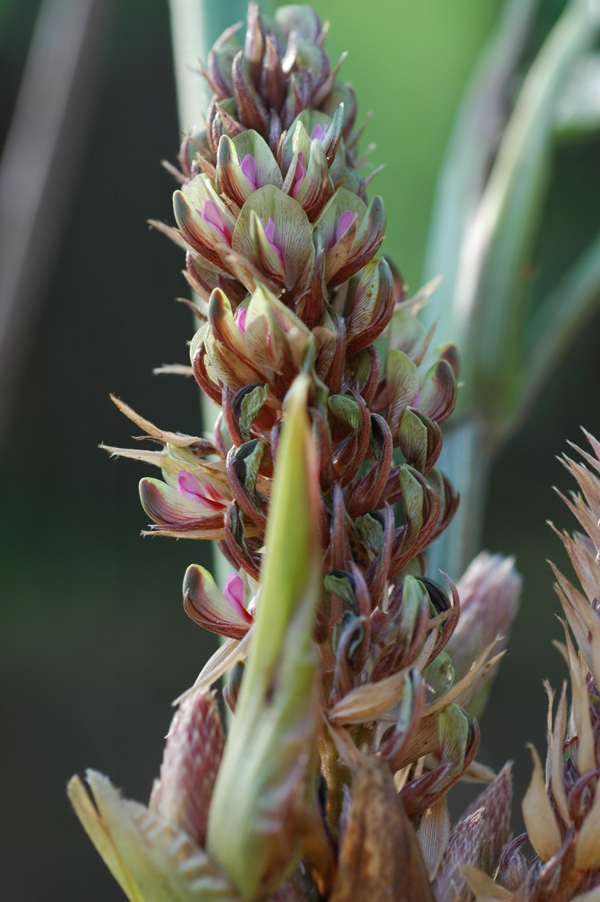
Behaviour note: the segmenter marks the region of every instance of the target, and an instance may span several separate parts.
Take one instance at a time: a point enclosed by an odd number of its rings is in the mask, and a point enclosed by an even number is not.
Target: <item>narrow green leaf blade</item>
[[[299,376],[288,395],[285,420],[278,452],[255,625],[245,675],[211,804],[207,844],[209,852],[246,900],[251,900],[282,879],[296,863],[299,853],[298,816],[306,803],[315,761],[318,714],[317,657],[313,644],[314,617],[322,582],[322,559],[318,523],[319,508],[317,460],[307,408],[308,376]]]

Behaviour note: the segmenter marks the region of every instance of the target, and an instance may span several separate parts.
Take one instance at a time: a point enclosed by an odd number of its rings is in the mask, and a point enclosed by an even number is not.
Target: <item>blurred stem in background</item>
[[[198,62],[206,63],[211,46],[223,32],[237,22],[245,21],[247,10],[247,0],[170,0],[171,31],[180,128],[183,133],[193,131],[195,126],[200,126],[198,119],[210,103],[211,91],[206,81],[200,73]],[[213,543],[214,572],[218,585],[224,585],[232,568]],[[219,411],[206,394],[201,393],[202,420],[205,430],[212,430]],[[271,12],[272,2],[261,2],[261,9],[267,13]]]
[[[170,0],[170,10],[173,52],[176,82],[179,119],[182,131],[189,131],[210,103],[211,91],[206,81],[200,74],[198,61],[206,62],[211,47],[222,32],[238,21],[244,21],[247,13],[247,0],[221,0],[217,3],[212,0]]]
[[[600,26],[600,4],[595,0],[569,0],[523,79],[514,104],[511,100],[534,14],[540,4],[535,0],[508,0],[493,42],[476,70],[457,119],[439,181],[425,265],[426,281],[442,273],[444,280],[425,314],[432,321],[439,316],[437,341],[455,341],[460,349],[462,386],[458,408],[445,438],[442,465],[462,494],[462,503],[454,523],[432,550],[429,564],[459,576],[479,549],[491,462],[504,441],[518,426],[575,337],[595,309],[600,293],[600,236],[591,243],[551,293],[533,306],[531,302],[533,282],[531,265],[547,194],[552,150],[557,139],[565,141],[597,129],[600,124],[600,55],[592,53]]]
[[[0,162],[0,386],[0,445],[3,440],[36,317],[42,304],[54,256],[58,249],[84,149],[96,97],[97,76],[107,30],[109,0],[43,0],[40,6],[12,121]]]

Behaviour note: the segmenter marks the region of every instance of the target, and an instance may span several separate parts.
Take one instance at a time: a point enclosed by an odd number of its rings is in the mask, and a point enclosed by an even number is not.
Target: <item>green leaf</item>
[[[575,65],[562,87],[556,103],[554,124],[557,140],[568,140],[596,132],[600,127],[600,53],[590,53],[584,55]]]
[[[551,373],[558,365],[578,333],[593,314],[600,299],[600,233],[562,278],[554,290],[542,302],[528,329],[526,336],[526,354],[517,403],[512,413],[512,418],[506,425],[507,432],[512,430],[530,408],[536,396]]]
[[[465,348],[465,397],[476,395],[493,406],[500,417],[504,417],[515,400],[524,320],[522,309],[526,286],[523,273],[530,255],[544,197],[553,129],[554,104],[557,92],[577,59],[594,41],[600,25],[600,14],[590,0],[571,0],[549,35],[526,77],[514,111],[508,124],[473,227],[473,241],[464,253],[473,260],[471,271],[466,273],[462,299],[464,316],[470,316],[479,308],[479,324],[471,342]]]
[[[425,499],[425,492],[422,484],[416,476],[416,472],[406,465],[401,465],[400,470],[400,481],[402,493],[402,501],[405,512],[407,528],[406,543],[409,544],[414,541],[420,532],[424,522],[424,514],[423,510]]]
[[[379,514],[374,515],[368,511],[367,513],[357,518],[355,524],[359,532],[377,554],[381,554],[383,546],[384,532],[384,526]]]
[[[431,325],[439,315],[441,320],[435,333],[439,342],[454,341],[463,349],[468,322],[459,315],[456,292],[459,263],[464,242],[485,187],[485,182],[502,127],[515,73],[539,0],[510,0],[505,6],[497,31],[474,72],[461,105],[439,178],[427,246],[424,282],[442,275],[443,280],[433,300],[424,311],[424,320]]]
[[[326,576],[324,582],[325,588],[331,593],[336,595],[346,603],[350,609],[357,612],[356,596],[352,579],[350,574],[345,571],[336,571]]]
[[[328,400],[328,404],[330,409],[338,419],[350,426],[354,433],[358,433],[361,423],[362,418],[360,405],[352,398],[346,395],[331,395]]]
[[[402,594],[402,600],[401,617],[398,626],[398,632],[399,642],[402,642],[408,648],[413,638],[421,610],[428,601],[427,592],[422,583],[413,576],[407,575],[404,579]]]
[[[259,601],[246,671],[214,792],[209,819],[207,848],[211,857],[224,870],[245,900],[252,900],[293,869],[299,854],[298,816],[312,783],[318,715],[317,679],[318,665],[313,643],[314,618],[322,583],[322,552],[319,539],[318,463],[306,406],[309,378],[304,374],[296,379],[288,394],[269,515]]]

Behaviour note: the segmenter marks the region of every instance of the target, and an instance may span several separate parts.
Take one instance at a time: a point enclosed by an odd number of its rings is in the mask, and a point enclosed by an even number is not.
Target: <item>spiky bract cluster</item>
[[[578,483],[580,491],[569,499],[560,494],[587,534],[557,532],[564,544],[585,594],[580,591],[552,564],[556,582],[555,586],[564,614],[565,644],[558,646],[568,666],[571,683],[571,709],[569,715],[565,682],[555,713],[553,691],[547,686],[549,700],[548,723],[548,750],[544,769],[533,746],[534,774],[523,803],[523,814],[527,832],[515,838],[505,850],[500,863],[499,876],[508,892],[504,898],[518,902],[569,902],[575,900],[590,902],[600,899],[600,490],[600,443],[588,434],[595,455],[576,448],[592,469],[565,456],[562,461]],[[474,872],[472,883],[479,900],[494,899],[494,885]],[[527,861],[521,851],[528,839],[535,854]]]

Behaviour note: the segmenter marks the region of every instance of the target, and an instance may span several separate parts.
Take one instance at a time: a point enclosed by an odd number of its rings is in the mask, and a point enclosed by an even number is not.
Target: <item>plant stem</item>
[[[109,27],[109,0],[46,0],[40,5],[14,112],[0,163],[0,384],[0,443],[4,440],[20,374],[25,363],[30,335],[42,305],[47,284],[60,243],[90,126],[105,38]]]

